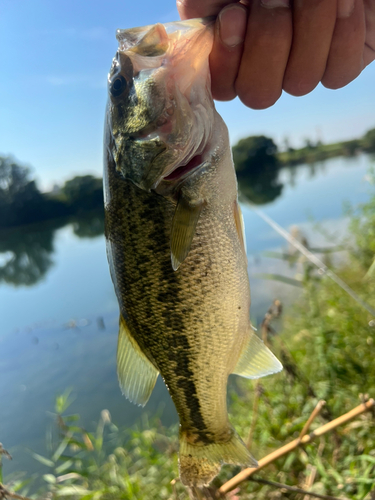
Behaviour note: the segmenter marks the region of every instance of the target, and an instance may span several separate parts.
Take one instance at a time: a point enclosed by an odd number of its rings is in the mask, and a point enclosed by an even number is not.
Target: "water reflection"
[[[0,231],[0,282],[16,286],[31,286],[41,281],[54,264],[53,257],[55,235],[56,231],[67,224],[72,224],[74,234],[80,238],[94,238],[104,234],[104,212],[101,206],[95,211],[82,213],[78,216],[68,219],[57,219],[36,225],[20,227]],[[340,164],[340,168],[350,166],[359,166],[360,158],[347,160],[339,159],[307,165],[284,167],[280,169],[277,162],[255,163],[245,172],[238,172],[238,180],[240,200],[258,205],[270,204],[282,196],[287,186],[294,188],[301,181],[300,176],[301,172],[308,172],[307,179],[328,177],[329,165]],[[369,162],[369,157],[362,158]],[[321,198],[320,205],[325,197]]]
[[[104,212],[102,208],[93,212],[83,213],[73,219],[58,219],[36,225],[20,227],[9,230],[3,230],[0,234],[0,282],[17,286],[33,286],[42,280],[53,266],[54,262],[52,255],[55,249],[54,244],[56,231],[67,224],[72,224],[74,234],[80,238],[93,238],[104,234]],[[278,170],[275,164],[270,163],[258,169],[254,168],[249,172],[240,174],[238,179],[241,196],[255,204],[263,204],[271,202],[282,194],[283,185],[278,179]]]
[[[51,255],[54,250],[53,242],[54,236],[54,230],[46,230],[34,231],[14,231],[3,233],[0,242],[0,253],[2,260],[0,266],[0,283],[3,282],[17,286],[22,285],[30,286],[35,284],[43,278],[52,265],[53,261]]]
[[[238,181],[240,196],[240,198],[255,204],[260,205],[266,204],[272,202],[282,194],[283,186],[279,179],[279,170],[277,166],[273,165],[265,165],[259,170],[253,170],[238,174]]]
[[[93,238],[102,235],[104,232],[104,211],[99,211],[94,214],[81,216],[73,221],[73,231],[75,235],[81,238]]]
[[[1,231],[0,236],[0,282],[16,286],[31,286],[41,281],[54,264],[52,255],[55,250],[54,241],[56,231],[67,224],[72,222],[74,234],[80,238],[93,238],[104,234],[104,213],[102,209],[92,213],[88,213],[77,218],[51,221],[42,225],[38,225]]]
[[[300,165],[290,165],[281,167],[278,163],[259,164],[257,167],[253,165],[245,172],[241,172],[237,174],[240,197],[244,202],[248,201],[256,205],[262,205],[271,203],[282,195],[283,189],[286,184],[292,187],[296,187],[298,183],[297,177],[302,170],[308,171],[308,179],[314,179],[315,177],[326,173],[327,167],[327,160],[318,162]],[[352,161],[344,163],[344,166],[349,165],[357,165]]]

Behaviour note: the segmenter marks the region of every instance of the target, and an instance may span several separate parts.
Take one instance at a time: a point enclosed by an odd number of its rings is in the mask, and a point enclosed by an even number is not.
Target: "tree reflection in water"
[[[104,232],[104,211],[102,210],[96,213],[92,214],[89,218],[88,215],[78,217],[74,219],[73,226],[73,231],[75,235],[81,238],[93,238],[102,235]]]
[[[4,283],[16,286],[31,286],[39,283],[53,265],[54,240],[56,231],[69,223],[73,225],[73,231],[76,236],[82,238],[94,238],[104,233],[104,213],[102,209],[91,213],[81,214],[79,218],[50,221],[48,223],[35,225],[28,227],[19,227],[9,230],[0,231],[0,284]]]
[[[54,234],[54,230],[48,229],[34,231],[20,230],[19,229],[2,233],[0,243],[0,253],[3,257],[0,266],[0,283],[3,282],[17,286],[22,285],[31,286],[41,280],[53,263],[51,256],[54,249],[53,244]]]
[[[241,140],[232,148],[233,154],[233,158],[236,169],[240,194],[240,199],[256,204],[265,204],[271,202],[281,195],[283,186],[278,179],[278,175],[280,164],[276,155],[277,151],[277,147],[271,138],[264,136],[252,136]]]
[[[257,205],[267,204],[273,201],[281,195],[283,188],[283,184],[279,181],[278,176],[279,171],[276,167],[265,165],[262,171],[255,171],[238,174],[238,181],[240,200],[244,202],[248,201]]]

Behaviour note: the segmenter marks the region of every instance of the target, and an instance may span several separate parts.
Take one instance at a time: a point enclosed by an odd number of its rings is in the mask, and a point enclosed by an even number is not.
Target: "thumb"
[[[180,16],[182,20],[187,19],[195,18],[204,17],[215,15],[219,13],[224,6],[237,2],[239,0],[177,0],[176,2],[178,11]]]

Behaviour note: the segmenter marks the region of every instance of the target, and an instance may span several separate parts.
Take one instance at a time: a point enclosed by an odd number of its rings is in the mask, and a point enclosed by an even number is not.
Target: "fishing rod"
[[[250,208],[272,228],[306,257],[312,263],[319,268],[320,274],[328,276],[330,278],[375,318],[375,309],[357,295],[358,294],[336,274],[326,266],[322,260],[321,260],[305,246],[261,210],[257,208],[251,203],[247,203]],[[371,320],[368,326],[375,326],[375,320]]]

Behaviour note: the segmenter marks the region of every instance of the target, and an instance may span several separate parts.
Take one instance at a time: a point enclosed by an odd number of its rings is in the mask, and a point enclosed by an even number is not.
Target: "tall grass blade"
[[[32,454],[33,458],[44,465],[48,466],[49,467],[54,467],[54,465],[55,465],[53,461],[49,459],[34,452],[30,453]]]

